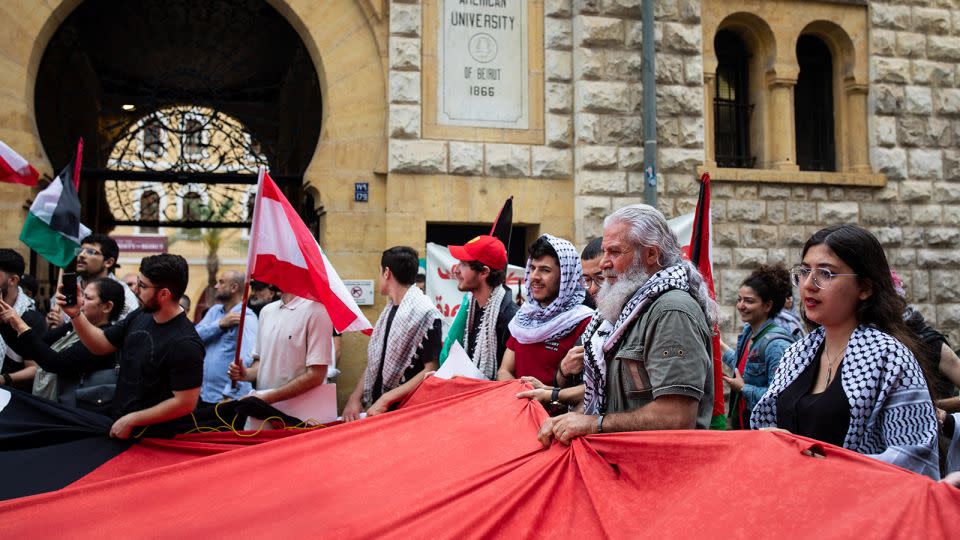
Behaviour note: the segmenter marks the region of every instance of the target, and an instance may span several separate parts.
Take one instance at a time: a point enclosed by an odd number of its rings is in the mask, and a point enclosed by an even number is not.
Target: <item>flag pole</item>
[[[238,367],[242,366],[240,357],[244,326],[245,322],[245,314],[248,306],[250,285],[251,277],[258,239],[257,228],[260,209],[261,190],[265,171],[265,167],[261,165],[259,169],[257,188],[254,206],[254,213],[251,225],[251,230],[250,239],[248,247],[248,256],[243,291],[234,362]],[[232,381],[232,387],[235,388],[237,383]]]

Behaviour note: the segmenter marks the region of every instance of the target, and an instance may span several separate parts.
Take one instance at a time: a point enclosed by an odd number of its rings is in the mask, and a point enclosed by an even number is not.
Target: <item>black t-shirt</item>
[[[7,350],[0,373],[14,373],[23,369],[26,367],[25,363],[22,358],[18,360],[11,355],[11,352],[15,352],[8,344]],[[24,323],[31,328],[42,329],[46,328],[45,316],[35,309],[28,309],[20,316]],[[29,391],[32,387],[32,380],[30,383],[17,387],[23,390]],[[28,360],[33,358],[26,357]]]
[[[496,368],[498,369],[504,353],[506,349],[507,342],[511,336],[508,325],[520,307],[514,301],[511,294],[508,290],[501,304],[496,324],[497,347]],[[474,301],[472,306],[475,311],[471,327],[467,329],[469,335],[467,355],[472,359],[476,345],[480,325],[485,309],[481,307]]]
[[[131,412],[146,409],[172,397],[174,392],[200,387],[203,376],[203,363],[205,352],[202,342],[193,325],[183,312],[164,324],[156,323],[152,314],[138,309],[124,319],[103,331],[106,337],[120,352],[119,378],[113,404],[113,413],[118,417]]]
[[[409,365],[405,370],[400,380],[400,385],[406,382],[423,370],[426,362],[438,361],[442,346],[442,325],[441,320],[437,319],[427,333],[420,347]],[[373,387],[372,398],[375,401],[383,395],[383,368],[387,344],[394,317],[399,307],[398,305],[394,305],[389,313],[385,329],[386,336],[381,354],[380,363],[381,368]]]
[[[823,348],[822,344],[813,361],[777,398],[777,426],[791,432],[842,447],[849,428],[850,418],[850,406],[841,381],[842,360],[835,377],[823,392],[816,394],[811,393],[820,367]]]

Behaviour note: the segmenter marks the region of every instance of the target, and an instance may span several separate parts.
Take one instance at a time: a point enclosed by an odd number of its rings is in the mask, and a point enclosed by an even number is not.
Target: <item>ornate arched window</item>
[[[796,157],[800,170],[811,171],[836,171],[836,157],[834,129],[833,70],[832,56],[830,50],[822,40],[812,35],[802,35],[798,40],[796,48],[797,59],[800,68],[794,96],[794,104],[796,143]]]
[[[752,109],[749,98],[749,52],[743,40],[734,31],[722,30],[716,33],[714,43],[718,64],[715,81],[716,87],[714,102],[714,143],[717,164],[721,167],[746,168],[753,167],[755,158],[750,155],[750,116]]]

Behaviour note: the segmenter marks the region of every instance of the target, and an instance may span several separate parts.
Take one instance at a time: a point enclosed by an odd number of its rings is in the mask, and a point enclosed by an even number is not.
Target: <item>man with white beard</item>
[[[605,218],[602,244],[603,256],[600,266],[606,278],[597,296],[598,312],[584,333],[584,413],[573,412],[545,420],[537,436],[546,448],[554,437],[565,445],[578,436],[596,433],[628,431],[709,428],[713,404],[713,378],[710,329],[716,320],[717,308],[709,296],[700,274],[692,264],[681,259],[680,245],[661,212],[647,205],[630,205]]]

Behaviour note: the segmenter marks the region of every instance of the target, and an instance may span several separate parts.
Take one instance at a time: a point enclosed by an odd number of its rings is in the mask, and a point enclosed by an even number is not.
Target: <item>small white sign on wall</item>
[[[374,280],[345,280],[343,282],[347,290],[352,296],[358,306],[369,306],[374,304]]]

